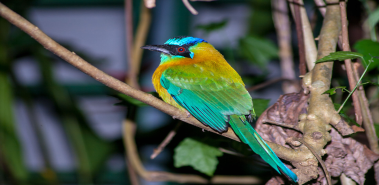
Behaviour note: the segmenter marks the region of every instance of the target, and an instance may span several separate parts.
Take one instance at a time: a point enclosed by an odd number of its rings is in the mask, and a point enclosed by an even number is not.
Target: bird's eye
[[[176,50],[179,52],[184,52],[186,49],[184,47],[180,47]]]

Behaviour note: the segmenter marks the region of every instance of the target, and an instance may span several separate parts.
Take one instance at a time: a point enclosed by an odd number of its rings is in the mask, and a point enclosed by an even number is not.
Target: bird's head
[[[210,55],[213,53],[219,53],[213,46],[206,41],[202,39],[188,36],[178,36],[180,37],[175,37],[168,40],[162,45],[147,45],[140,48],[147,49],[152,51],[156,51],[161,53],[161,64],[169,61],[173,61],[185,59],[196,59],[194,58],[200,59]]]

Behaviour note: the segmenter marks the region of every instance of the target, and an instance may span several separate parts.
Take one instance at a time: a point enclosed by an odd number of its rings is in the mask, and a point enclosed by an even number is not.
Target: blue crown
[[[163,44],[172,45],[176,45],[180,46],[185,45],[192,45],[202,42],[208,42],[202,39],[188,36],[178,36],[180,37],[175,37],[168,40]]]

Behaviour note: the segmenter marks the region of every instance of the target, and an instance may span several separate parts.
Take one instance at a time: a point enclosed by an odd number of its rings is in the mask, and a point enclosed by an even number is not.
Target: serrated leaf
[[[197,29],[200,29],[204,31],[208,34],[213,31],[215,31],[223,28],[227,25],[228,21],[229,20],[225,19],[219,22],[213,22],[209,24],[201,25],[196,26]]]
[[[268,99],[253,99],[253,105],[255,113],[257,118],[265,111],[269,104],[270,100]]]
[[[174,164],[177,168],[185,166],[191,166],[196,170],[209,176],[212,176],[215,172],[218,161],[217,157],[223,156],[223,153],[218,149],[216,147],[210,146],[199,141],[195,140],[191,138],[186,138],[175,148],[174,159]]]
[[[241,54],[254,64],[259,66],[259,67],[264,69],[270,60],[278,57],[278,49],[276,45],[272,42],[270,40],[250,35],[246,37],[241,39],[239,43],[239,49],[241,52]]]
[[[373,57],[371,56],[379,56],[379,42],[377,42],[370,40],[361,40],[355,43],[357,44],[354,45],[354,49],[358,51],[357,52],[361,53],[364,55],[363,59],[367,62]],[[377,58],[372,58],[373,61],[368,68],[368,71],[370,71],[376,68],[377,70],[379,67],[379,59]],[[364,62],[363,63],[364,67],[367,67],[368,65],[369,64]]]
[[[363,60],[363,55],[360,53],[348,51],[338,51],[336,52],[330,53],[329,55],[322,58],[316,61],[315,63],[319,63],[324,62],[337,60],[342,61],[347,59],[351,59],[362,58]]]
[[[324,94],[334,95],[335,94],[337,89],[346,89],[346,86],[337,86],[339,87],[332,88],[328,90],[323,93]]]

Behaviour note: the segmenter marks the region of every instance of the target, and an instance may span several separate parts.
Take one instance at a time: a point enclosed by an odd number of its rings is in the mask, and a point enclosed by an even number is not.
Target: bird
[[[279,174],[283,174],[293,182],[297,182],[298,178],[277,156],[250,124],[255,117],[252,98],[246,89],[244,84],[239,74],[230,66],[221,53],[217,50],[209,43],[203,39],[189,36],[181,36],[171,38],[162,45],[150,45],[142,46],[141,48],[161,53],[161,60],[160,64],[155,71],[152,77],[152,81],[156,91],[165,102],[189,113],[203,124],[210,127],[219,133],[227,132],[229,125],[237,136],[265,161],[275,169]]]

